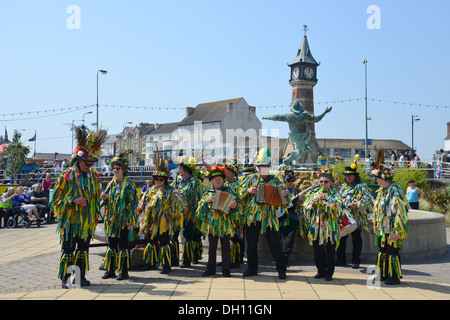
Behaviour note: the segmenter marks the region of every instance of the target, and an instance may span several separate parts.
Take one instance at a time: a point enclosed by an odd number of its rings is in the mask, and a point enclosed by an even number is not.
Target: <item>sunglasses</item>
[[[120,170],[123,168],[119,167],[113,167],[113,170]]]
[[[322,180],[323,181],[319,181],[319,183],[330,183],[330,181],[326,181]]]
[[[163,182],[166,180],[163,178],[156,178],[154,180],[159,182]]]
[[[92,167],[94,164],[94,162],[91,162],[83,161],[84,165],[86,165],[88,167]]]

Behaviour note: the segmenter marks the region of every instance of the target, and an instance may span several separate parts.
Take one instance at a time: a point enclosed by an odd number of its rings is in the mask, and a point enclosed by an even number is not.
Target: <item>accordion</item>
[[[230,209],[230,204],[234,199],[235,201],[236,197],[226,192],[218,190],[215,190],[214,200],[212,204],[212,209],[218,211],[228,214],[231,208]]]
[[[280,185],[281,186],[273,186],[265,184],[258,184],[257,189],[258,187],[258,192],[256,196],[256,202],[259,203],[266,203],[266,204],[278,206],[287,204],[287,200],[286,198],[282,193],[284,187]]]

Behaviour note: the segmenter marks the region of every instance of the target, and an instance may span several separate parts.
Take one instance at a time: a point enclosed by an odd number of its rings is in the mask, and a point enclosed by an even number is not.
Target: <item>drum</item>
[[[349,209],[344,209],[344,215],[341,221],[339,226],[340,228],[340,232],[339,236],[342,237],[347,235],[351,233],[357,229],[358,225],[356,221],[351,213]]]

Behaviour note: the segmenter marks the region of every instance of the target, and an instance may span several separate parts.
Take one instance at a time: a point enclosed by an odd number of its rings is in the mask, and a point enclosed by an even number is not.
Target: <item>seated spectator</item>
[[[9,187],[5,192],[5,193],[1,195],[0,202],[0,229],[1,227],[1,218],[3,215],[3,221],[4,221],[3,225],[6,229],[7,227],[7,222],[11,214],[13,203],[13,198],[17,196],[15,192],[14,187]]]
[[[29,196],[32,201],[32,202],[36,207],[38,211],[40,219],[45,219],[45,215],[47,215],[47,222],[50,222],[51,220],[49,204],[49,200],[48,198],[43,191],[40,183],[37,183],[32,186],[33,190],[30,194]]]
[[[13,206],[17,205],[18,206],[19,206],[27,212],[30,221],[35,221],[36,219],[40,219],[38,213],[36,206],[34,205],[29,197],[24,194],[24,189],[22,186],[18,186],[20,187],[17,187],[17,196],[13,198]],[[34,219],[33,217],[34,214]]]

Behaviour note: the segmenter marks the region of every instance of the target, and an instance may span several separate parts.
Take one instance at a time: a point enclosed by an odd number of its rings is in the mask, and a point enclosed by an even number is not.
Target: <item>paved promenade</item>
[[[383,283],[378,286],[369,280],[374,276],[370,273],[371,265],[361,265],[361,269],[352,269],[348,267],[337,267],[332,281],[327,282],[323,279],[313,279],[316,269],[312,263],[289,266],[286,280],[278,279],[273,262],[266,260],[260,261],[260,271],[258,276],[249,278],[241,277],[247,265],[243,265],[238,269],[232,269],[232,278],[222,278],[219,266],[217,276],[205,277],[200,276],[206,268],[207,257],[205,253],[202,261],[188,269],[174,268],[170,274],[162,275],[157,271],[130,271],[130,279],[120,282],[114,279],[101,280],[103,272],[98,268],[104,255],[105,247],[91,247],[90,252],[90,270],[87,274],[87,279],[91,281],[91,286],[80,289],[61,289],[60,281],[55,277],[60,257],[60,247],[55,223],[38,228],[34,226],[28,229],[0,229],[0,299],[29,300],[72,300],[76,299],[89,300],[116,300],[120,299],[135,300],[279,300],[374,300],[450,300],[450,250],[442,258],[403,263],[404,278],[399,286],[387,286]],[[447,228],[447,240],[450,237]],[[265,241],[264,236],[259,241]]]

